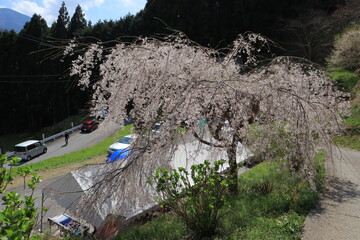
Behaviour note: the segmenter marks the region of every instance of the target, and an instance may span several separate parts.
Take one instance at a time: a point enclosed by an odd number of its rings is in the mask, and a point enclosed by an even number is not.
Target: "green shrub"
[[[241,175],[239,179],[239,195],[235,196],[231,195],[227,197],[226,202],[219,210],[218,230],[216,235],[211,238],[219,240],[226,239],[251,239],[255,240],[262,239],[272,239],[286,240],[301,239],[302,230],[304,221],[309,210],[317,204],[318,196],[317,192],[313,191],[305,179],[292,174],[285,168],[280,168],[282,159],[270,162],[263,162],[253,168],[249,171]],[[174,215],[166,215],[144,225],[119,233],[118,239],[185,239],[190,236],[187,231],[181,230],[183,226],[181,221]],[[317,174],[315,180],[319,190],[323,185],[325,176],[324,159],[324,154],[320,153],[314,163]]]
[[[1,154],[0,157],[0,194],[3,194],[2,199],[2,203],[3,207],[0,211],[0,239],[30,239],[30,235],[36,222],[37,210],[35,207],[35,199],[33,195],[36,184],[40,182],[40,178],[29,169],[21,172],[25,180],[26,176],[31,176],[31,179],[26,183],[31,191],[29,195],[22,196],[16,192],[5,192],[6,187],[12,180],[12,171],[5,168],[4,165],[8,163],[15,164],[19,162],[20,158],[13,158],[9,161],[6,156]],[[24,189],[26,184],[24,181]]]
[[[156,185],[156,190],[160,196],[157,200],[164,207],[168,207],[178,216],[182,219],[188,230],[190,230],[194,238],[199,239],[215,235],[217,229],[219,217],[219,210],[225,203],[225,199],[228,187],[230,183],[230,177],[224,175],[219,172],[225,160],[215,161],[213,168],[207,159],[203,164],[193,165],[190,172],[184,168],[178,168],[178,170],[169,171],[160,167],[152,178]]]

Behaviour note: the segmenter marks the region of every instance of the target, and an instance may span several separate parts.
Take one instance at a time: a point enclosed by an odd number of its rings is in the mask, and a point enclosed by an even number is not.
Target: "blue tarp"
[[[126,149],[121,149],[117,150],[109,156],[107,160],[106,161],[107,163],[117,161],[123,159],[125,159],[128,155],[130,151],[130,148],[124,148]]]

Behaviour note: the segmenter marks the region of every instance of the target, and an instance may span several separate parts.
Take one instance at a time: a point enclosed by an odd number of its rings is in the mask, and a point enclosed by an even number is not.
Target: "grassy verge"
[[[353,149],[360,151],[360,135],[345,135],[343,136],[338,136],[334,138],[335,142],[339,145],[345,147]]]
[[[360,77],[354,73],[341,68],[336,68],[332,69],[327,69],[333,81],[337,83],[342,89],[353,94],[354,98],[351,102],[351,115],[345,118],[346,130],[344,135],[334,137],[335,143],[341,146],[350,148],[360,150],[360,98],[359,83]]]
[[[329,68],[327,70],[330,75],[331,79],[335,82],[344,90],[349,92],[353,91],[353,90],[359,81],[360,79],[360,77],[356,74],[343,68]]]
[[[285,170],[280,171],[278,163],[274,162],[265,162],[258,165],[251,170],[242,175],[239,180],[240,194],[229,198],[226,207],[223,207],[220,212],[221,216],[218,235],[213,238],[218,240],[225,239],[301,239],[302,232],[304,221],[309,210],[314,207],[318,199],[318,193],[312,190],[307,182],[302,178],[296,176]],[[171,212],[155,219],[142,226],[133,227],[132,229],[120,232],[115,239],[186,239],[187,233],[182,222],[175,216]],[[318,175],[316,179],[317,184],[320,189],[325,176],[324,165],[324,155],[321,153],[315,161]]]
[[[60,168],[66,166],[77,163],[81,163],[103,154],[106,153],[106,150],[110,144],[112,144],[114,140],[114,136],[112,136],[93,146],[74,152],[60,156],[52,158],[36,163],[26,165],[25,167],[31,167],[32,170],[37,171]],[[119,133],[115,135],[120,138],[124,136],[129,134],[132,127],[132,125],[129,125],[118,131]],[[18,167],[21,168],[23,167]]]

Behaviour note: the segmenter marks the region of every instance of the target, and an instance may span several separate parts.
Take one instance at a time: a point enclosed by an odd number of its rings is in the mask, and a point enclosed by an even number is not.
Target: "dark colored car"
[[[85,121],[82,125],[81,128],[81,132],[91,132],[97,128],[98,126],[98,122],[97,122],[94,120],[87,120],[89,121]]]

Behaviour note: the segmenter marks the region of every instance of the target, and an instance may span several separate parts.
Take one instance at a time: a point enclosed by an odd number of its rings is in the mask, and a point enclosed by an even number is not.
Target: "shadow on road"
[[[350,199],[359,198],[360,196],[360,192],[358,188],[358,185],[353,183],[354,182],[342,180],[336,177],[332,177],[327,180],[327,187],[322,194],[321,198],[330,200],[330,204],[336,205],[352,200]],[[319,203],[317,207],[310,212],[309,215],[315,215],[324,213],[326,211],[325,206],[324,206],[320,203]],[[320,201],[318,202],[323,202],[324,201]]]
[[[17,164],[11,165],[9,162],[8,166],[11,167],[15,167],[23,165],[23,164],[31,162],[31,160],[35,159],[43,155],[44,154],[41,154],[36,156],[32,158],[30,158],[32,159],[28,161],[28,160],[21,159],[19,163]]]
[[[81,131],[78,133],[83,134],[89,134],[93,132],[94,131],[90,132],[83,132]]]

